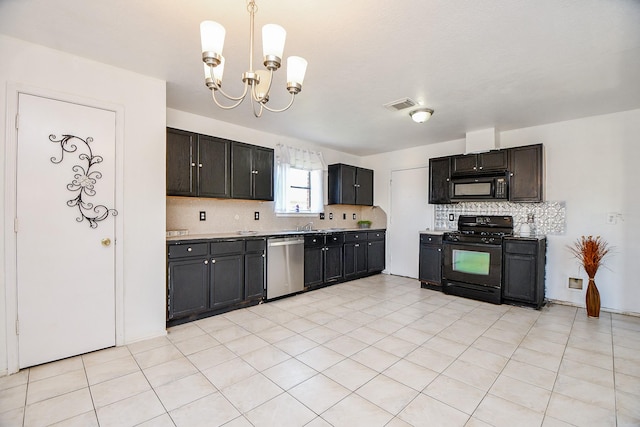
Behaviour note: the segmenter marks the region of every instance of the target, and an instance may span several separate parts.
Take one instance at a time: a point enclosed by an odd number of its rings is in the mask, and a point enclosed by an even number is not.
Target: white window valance
[[[283,165],[293,168],[311,171],[316,170],[327,170],[327,167],[325,163],[321,152],[297,148],[281,144],[277,144],[275,151],[275,158],[276,166]]]

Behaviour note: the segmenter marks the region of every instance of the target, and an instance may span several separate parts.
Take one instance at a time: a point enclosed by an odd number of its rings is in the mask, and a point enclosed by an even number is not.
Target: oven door
[[[453,242],[445,242],[444,246],[443,269],[443,278],[449,281],[466,283],[497,288],[501,287],[502,267],[502,244],[469,243]]]

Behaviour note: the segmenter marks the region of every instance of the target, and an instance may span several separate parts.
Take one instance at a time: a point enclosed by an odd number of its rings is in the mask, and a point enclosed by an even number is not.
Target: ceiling
[[[309,64],[303,88],[290,111],[276,114],[265,112],[262,118],[254,118],[247,100],[236,110],[224,111],[214,105],[204,83],[200,49],[199,22],[206,19],[216,20],[228,29],[224,51],[226,59],[224,89],[233,95],[242,92],[240,74],[248,69],[249,18],[245,0],[120,0],[98,1],[76,0],[0,0],[0,33],[166,80],[168,107],[275,134],[301,139],[318,145],[358,155],[366,155],[463,138],[466,132],[494,127],[502,131],[632,109],[640,108],[640,1],[636,0],[350,0],[257,0],[256,31],[256,65],[261,63],[260,27],[268,22],[282,25],[287,31],[285,55],[305,56]],[[382,105],[406,96],[436,111],[430,121],[419,125],[411,121],[407,110],[391,112]],[[269,105],[275,108],[286,105],[289,96],[285,89],[286,69],[277,71]],[[35,64],[46,74],[48,64]]]

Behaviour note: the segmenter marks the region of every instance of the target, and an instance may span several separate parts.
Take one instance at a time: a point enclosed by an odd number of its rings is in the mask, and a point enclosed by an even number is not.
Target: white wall
[[[165,333],[165,117],[165,82],[47,48],[0,35],[0,56],[3,60],[0,70],[0,136],[2,143],[0,149],[4,154],[7,137],[12,131],[13,119],[7,117],[7,84],[20,84],[122,106],[124,110],[124,152],[119,154],[124,161],[124,185],[123,206],[119,207],[118,221],[123,221],[123,241],[117,243],[123,252],[124,300],[124,341],[131,342]],[[0,308],[3,314],[0,318],[0,375],[7,370],[7,346],[5,306],[5,244],[0,246]],[[13,220],[5,217],[5,160],[0,163],[0,214],[3,223]],[[4,225],[0,230],[0,239],[5,242]]]
[[[600,235],[614,247],[614,253],[606,261],[607,268],[600,269],[596,277],[603,308],[624,312],[640,313],[640,218],[640,192],[638,188],[640,169],[636,160],[640,157],[640,109],[619,113],[599,116],[510,131],[501,132],[499,136],[501,148],[540,143],[544,144],[546,161],[546,200],[567,202],[566,234],[561,236],[549,236],[546,271],[546,297],[584,306],[584,291],[568,290],[568,277],[581,277],[588,278],[565,247],[582,235]],[[391,170],[409,168],[428,164],[428,158],[465,152],[464,139],[366,157],[362,165],[376,170],[375,191],[376,203],[389,212],[389,182]],[[620,212],[621,217],[616,225],[608,225],[605,221],[607,212]],[[418,251],[418,239],[416,235],[416,245],[407,245],[407,251]]]

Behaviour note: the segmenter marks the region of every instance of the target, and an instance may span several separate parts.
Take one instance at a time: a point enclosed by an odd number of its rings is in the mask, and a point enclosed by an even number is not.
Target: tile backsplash
[[[319,220],[319,214],[304,216],[277,216],[274,212],[274,202],[228,199],[218,199],[183,197],[167,197],[166,207],[167,231],[187,230],[190,235],[196,234],[223,233],[237,231],[272,231],[293,230],[312,221],[314,229],[341,228],[357,228],[357,220],[372,220],[372,228],[386,228],[387,216],[384,210],[376,206],[334,205],[325,206],[325,220]],[[198,215],[202,210],[206,213],[206,221],[200,221]],[[254,219],[255,212],[259,212],[259,220]],[[333,214],[333,220],[329,219],[329,213]],[[357,219],[352,219],[354,213]]]
[[[526,222],[528,215],[533,215],[534,223],[533,229],[537,235],[553,235],[564,234],[565,230],[566,207],[564,201],[550,201],[539,203],[484,202],[466,202],[454,204],[435,205],[435,228],[440,230],[457,229],[457,222],[459,215],[512,215],[514,220],[514,232],[518,234],[521,226]],[[449,214],[453,215],[454,221],[449,220]]]

